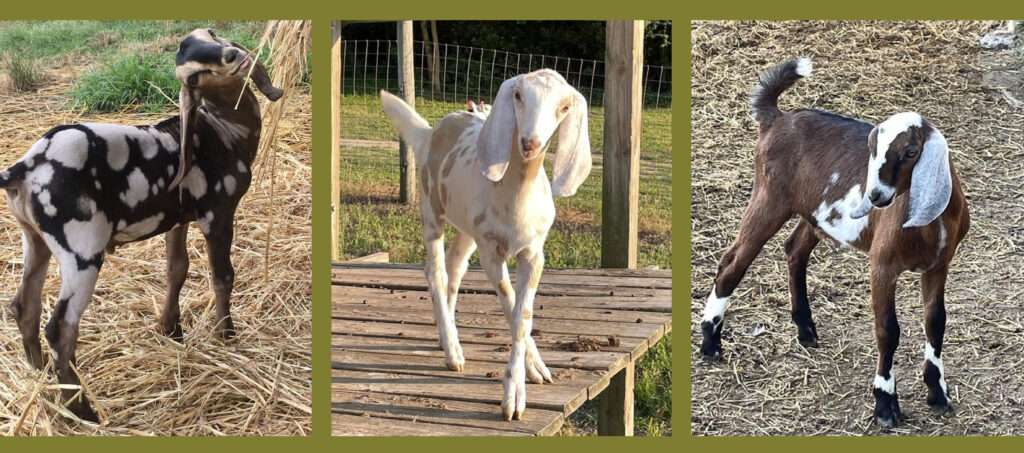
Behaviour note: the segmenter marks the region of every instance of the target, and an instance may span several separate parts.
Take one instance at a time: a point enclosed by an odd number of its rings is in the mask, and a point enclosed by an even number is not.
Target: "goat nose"
[[[226,63],[231,63],[235,61],[239,57],[240,53],[237,49],[229,49],[225,52],[224,59]]]
[[[537,149],[540,147],[540,143],[539,139],[535,137],[529,138],[521,138],[521,146],[524,151],[532,151]]]
[[[870,192],[868,197],[870,202],[873,204],[875,204],[879,201],[881,197],[881,193],[878,191],[874,190]]]

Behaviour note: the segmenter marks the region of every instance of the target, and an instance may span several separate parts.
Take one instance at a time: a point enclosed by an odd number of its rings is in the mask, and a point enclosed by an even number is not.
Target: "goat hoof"
[[[708,352],[702,350],[702,361],[709,364],[713,363],[717,363],[722,361],[722,351],[720,349]]]
[[[219,336],[224,340],[230,340],[236,336],[236,332],[231,318],[228,317],[223,319],[218,327],[219,331]]]
[[[927,399],[927,403],[932,412],[938,415],[942,415],[951,414],[955,412],[953,407],[945,395],[940,393],[934,394],[930,392]]]
[[[897,395],[893,394],[891,395],[875,388],[876,405],[875,403],[875,418],[879,426],[886,429],[892,428],[898,425],[902,417]]]
[[[182,343],[184,342],[184,337],[183,330],[180,323],[176,323],[173,327],[169,329],[165,327],[163,329],[163,333],[168,337],[177,342]]]
[[[82,402],[78,403],[74,403],[68,406],[68,409],[80,419],[85,421],[99,424],[99,418],[96,412],[90,407],[88,403]]]
[[[806,337],[800,336],[802,337],[798,337],[798,340],[801,345],[806,348],[816,348],[819,346],[818,342],[818,338],[815,336]]]

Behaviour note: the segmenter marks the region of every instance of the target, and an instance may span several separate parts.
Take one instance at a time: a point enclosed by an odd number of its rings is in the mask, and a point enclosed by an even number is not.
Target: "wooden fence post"
[[[341,95],[343,71],[341,58],[342,48],[341,29],[342,25],[340,21],[334,21],[330,24],[332,28],[331,67],[331,198],[332,222],[331,255],[332,261],[339,261],[341,257],[342,227],[340,218],[341,214],[340,174],[341,158]]]
[[[635,268],[637,264],[638,230],[639,168],[642,100],[643,35],[644,29],[643,21],[608,21],[606,28],[606,62],[605,67],[603,177],[602,212],[602,268]]]
[[[413,42],[413,21],[400,21],[398,25],[399,59],[399,84],[402,97],[409,106],[415,107],[414,55]],[[412,149],[402,140],[399,148],[400,173],[400,202],[413,206],[417,203],[416,176],[416,163]]]
[[[631,361],[625,367],[612,377],[607,388],[599,395],[598,430],[598,435],[617,436],[634,436],[634,396],[635,362]]]

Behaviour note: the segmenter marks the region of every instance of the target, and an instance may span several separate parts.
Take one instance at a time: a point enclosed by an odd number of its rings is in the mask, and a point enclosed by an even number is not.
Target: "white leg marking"
[[[891,395],[895,394],[895,379],[894,372],[890,369],[890,378],[886,379],[880,375],[876,375],[873,382],[873,387]]]
[[[716,326],[721,323],[725,313],[729,305],[729,297],[725,297],[721,298],[717,297],[717,289],[713,288],[707,299],[704,309],[702,320],[714,323]]]
[[[939,384],[944,394],[949,401],[949,396],[947,384],[944,375],[944,368],[942,359],[936,356],[934,348],[930,343],[925,341],[924,359],[934,365],[939,370]]]

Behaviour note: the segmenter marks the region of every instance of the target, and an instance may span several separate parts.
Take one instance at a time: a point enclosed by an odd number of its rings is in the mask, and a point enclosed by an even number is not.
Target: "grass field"
[[[343,256],[354,257],[383,251],[390,252],[392,262],[421,263],[424,258],[419,210],[398,203],[398,153],[389,146],[372,146],[366,147],[345,146],[342,151],[343,235],[341,245]],[[671,109],[644,109],[641,160],[639,266],[671,269],[672,175]],[[594,170],[573,198],[556,198],[557,218],[545,245],[546,268],[600,268],[601,182],[602,178],[603,110],[591,105],[589,121],[591,141],[595,159]],[[668,336],[647,354],[637,368],[637,433],[654,436],[671,434],[671,336]],[[397,139],[394,130],[381,111],[376,96],[348,95],[343,99],[342,138],[387,142]],[[461,104],[418,99],[417,110],[432,124],[448,113],[466,108]],[[564,434],[588,434],[596,431],[596,412],[589,404],[575,415]],[[551,175],[549,158],[546,169]],[[471,263],[478,264],[475,255]]]

